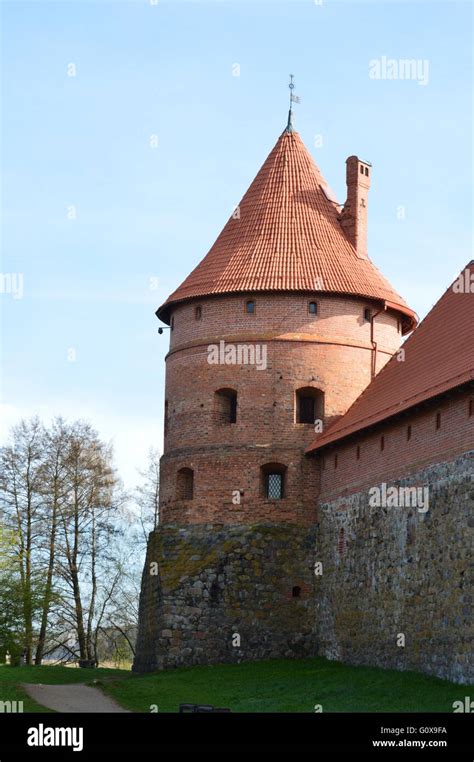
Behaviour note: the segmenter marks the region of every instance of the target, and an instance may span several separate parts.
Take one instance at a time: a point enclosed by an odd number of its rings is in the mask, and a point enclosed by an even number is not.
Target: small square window
[[[255,314],[255,301],[253,300],[248,300],[246,303],[246,310],[247,314]]]

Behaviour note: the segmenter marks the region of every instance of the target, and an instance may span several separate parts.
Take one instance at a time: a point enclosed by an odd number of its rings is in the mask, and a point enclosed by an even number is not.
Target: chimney
[[[372,167],[370,163],[362,161],[356,156],[350,156],[346,161],[346,172],[347,198],[340,217],[340,222],[347,237],[354,247],[359,258],[367,260],[367,219],[368,197]]]

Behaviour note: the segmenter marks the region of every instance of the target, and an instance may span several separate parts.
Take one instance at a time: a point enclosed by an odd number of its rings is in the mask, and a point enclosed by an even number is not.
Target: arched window
[[[201,320],[202,316],[202,309],[201,305],[197,305],[195,308],[195,319],[197,320]]]
[[[217,424],[235,424],[237,419],[237,393],[234,389],[228,388],[223,388],[215,392],[214,399],[214,417]]]
[[[246,303],[246,312],[249,314],[254,314],[256,310],[256,305],[254,300],[247,300]]]
[[[364,321],[369,322],[371,321],[371,316],[372,318],[371,311],[369,308],[365,308],[364,311]]]
[[[176,499],[181,500],[192,500],[193,498],[194,487],[193,483],[194,479],[194,474],[192,469],[186,467],[178,470],[177,474],[176,489]]]
[[[316,301],[310,301],[308,304],[308,311],[310,315],[312,315],[316,316],[318,312],[318,306]]]
[[[296,423],[314,424],[317,419],[323,420],[324,414],[324,394],[321,390],[311,387],[304,387],[296,390],[296,410],[295,419]]]
[[[295,598],[300,598],[301,596],[301,587],[299,586],[294,586],[292,589],[292,597]]]
[[[273,500],[283,499],[285,497],[286,483],[286,466],[278,463],[270,463],[262,466],[261,469],[261,482],[263,495],[266,499]]]

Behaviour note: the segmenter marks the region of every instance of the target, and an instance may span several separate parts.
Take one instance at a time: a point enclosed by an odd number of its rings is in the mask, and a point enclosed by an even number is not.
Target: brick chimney
[[[346,161],[346,172],[347,198],[340,217],[340,221],[346,235],[356,250],[358,258],[367,259],[367,219],[368,197],[372,167],[370,163],[362,161],[356,156],[350,156]]]

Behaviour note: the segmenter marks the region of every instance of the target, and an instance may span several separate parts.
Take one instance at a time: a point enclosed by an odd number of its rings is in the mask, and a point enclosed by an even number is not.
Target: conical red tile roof
[[[231,293],[265,291],[293,291],[326,292],[354,295],[382,300],[402,314],[405,332],[417,324],[414,313],[369,259],[360,258],[346,236],[338,219],[340,208],[334,200],[321,173],[296,132],[285,129],[238,206],[239,214],[233,214],[206,256],[157,311],[157,316],[168,323],[171,304],[192,298]]]

